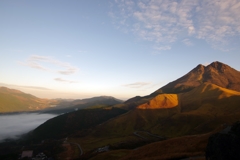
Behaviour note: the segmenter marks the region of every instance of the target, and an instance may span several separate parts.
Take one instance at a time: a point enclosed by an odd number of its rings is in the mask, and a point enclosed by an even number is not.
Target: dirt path
[[[78,147],[80,152],[80,156],[84,155],[83,154],[83,151],[79,143],[71,142],[68,141],[68,137],[67,136],[64,142],[65,143],[76,145],[78,146],[76,147]]]

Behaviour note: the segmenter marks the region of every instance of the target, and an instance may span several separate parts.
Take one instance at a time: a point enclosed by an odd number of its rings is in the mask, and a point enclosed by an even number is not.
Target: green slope
[[[38,98],[32,95],[28,94],[22,92],[17,90],[11,89],[4,87],[0,87],[0,113],[11,112],[29,111],[33,111],[43,109],[48,107],[52,104],[56,104],[58,102],[54,100],[42,99]]]

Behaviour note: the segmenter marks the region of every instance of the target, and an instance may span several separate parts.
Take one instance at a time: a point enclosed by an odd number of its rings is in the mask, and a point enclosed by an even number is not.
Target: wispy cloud
[[[10,87],[17,88],[15,87],[20,88],[27,88],[31,89],[44,90],[52,90],[50,89],[45,87],[33,86],[18,85],[11,84],[1,83],[0,84],[1,86]]]
[[[54,72],[65,75],[68,75],[76,73],[79,69],[76,67],[75,67],[68,63],[57,60],[51,57],[42,56],[36,55],[32,55],[24,62],[20,62],[20,64],[33,68],[41,70],[50,72]],[[46,66],[53,65],[53,67],[48,67]],[[58,67],[58,69],[52,69],[55,68]]]
[[[237,46],[236,40],[240,33],[240,0],[193,0],[171,0],[173,1],[165,0],[141,0],[137,1],[131,0],[114,0],[118,7],[119,8],[113,8],[109,14],[113,19],[116,26],[122,30],[134,33],[143,40],[151,41],[160,46],[170,46],[174,43],[186,39],[184,42],[187,46],[191,44],[188,39],[192,38],[203,39],[213,47],[222,50],[228,50],[229,46],[234,44]]]
[[[123,85],[124,87],[135,88],[141,88],[149,85],[152,83],[146,82],[134,82],[136,83],[127,84]]]
[[[60,78],[55,78],[54,80],[59,82],[68,83],[79,83],[77,81],[73,81]]]
[[[158,46],[154,47],[154,49],[159,51],[166,50],[170,50],[171,48],[171,46]]]
[[[181,41],[187,46],[192,46],[193,44],[190,39],[187,39],[187,38]]]

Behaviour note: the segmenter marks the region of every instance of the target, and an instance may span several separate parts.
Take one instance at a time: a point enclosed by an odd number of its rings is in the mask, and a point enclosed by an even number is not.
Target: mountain
[[[240,72],[223,63],[217,61],[207,65],[209,66],[204,66],[200,64],[192,70],[185,75],[178,79],[174,81],[169,83],[151,94],[152,95],[156,95],[160,93],[179,93],[189,91],[194,88],[202,84],[203,83],[207,82],[218,85],[218,86],[229,89],[237,91],[240,91]]]
[[[0,113],[14,112],[33,111],[40,111],[46,113],[64,113],[76,110],[76,109],[93,108],[97,108],[106,107],[122,103],[124,101],[108,96],[102,96],[84,99],[80,100],[50,99],[42,99],[34,96],[30,94],[25,93],[18,90],[12,89],[5,87],[0,87]]]
[[[63,113],[70,112],[81,109],[99,108],[108,107],[110,106],[119,104],[123,102],[123,101],[110,96],[101,96],[97,97],[89,98],[79,100],[79,99],[71,101],[64,101],[64,100],[53,108],[49,108],[43,112],[52,113]]]
[[[240,91],[240,72],[223,63],[216,61],[217,62],[213,62],[207,66],[202,65],[200,64],[183,76],[176,80],[171,82],[157,90],[149,95],[143,97],[137,96],[130,99],[126,101],[122,107],[130,110],[150,100],[159,94],[168,93],[174,94],[188,92],[206,82],[214,84],[219,86],[225,88],[237,91]]]
[[[161,94],[129,111],[123,110],[116,110],[110,114],[109,118],[101,119],[104,114],[106,114],[107,108],[99,110],[97,109],[89,109],[73,112],[56,117],[46,122],[33,131],[33,135],[36,137],[48,138],[53,137],[63,137],[71,134],[71,141],[79,142],[86,152],[93,150],[99,147],[110,145],[114,149],[134,148],[139,146],[159,139],[158,137],[164,137],[168,139],[176,137],[209,133],[225,123],[230,124],[238,120],[240,116],[240,92],[231,90],[209,83],[204,83],[188,92],[173,94]],[[144,138],[139,138],[136,134],[141,136]],[[205,137],[204,144],[207,143]]]
[[[55,100],[44,99],[38,98],[30,94],[27,94],[18,90],[12,89],[10,89],[6,87],[0,87],[0,113],[11,112],[31,111],[34,111],[43,109],[51,106],[57,104],[57,101]]]

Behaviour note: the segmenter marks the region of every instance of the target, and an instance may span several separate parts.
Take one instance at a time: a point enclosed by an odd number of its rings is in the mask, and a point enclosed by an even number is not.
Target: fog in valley
[[[34,129],[38,126],[43,123],[49,119],[54,117],[58,115],[51,114],[47,114],[29,113],[23,113],[21,114],[14,114],[4,115],[0,115],[0,141],[2,141],[7,138],[17,138],[22,134],[26,133]]]

